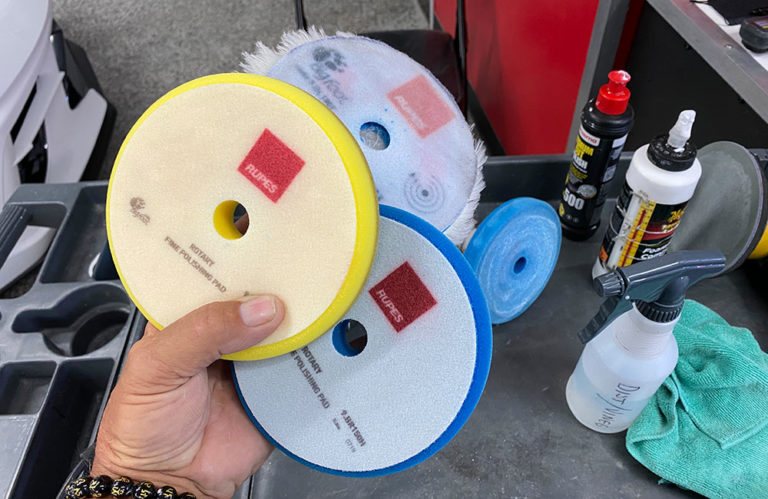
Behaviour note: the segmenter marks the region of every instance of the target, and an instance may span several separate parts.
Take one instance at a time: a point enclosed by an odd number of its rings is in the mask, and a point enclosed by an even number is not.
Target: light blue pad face
[[[475,271],[488,303],[492,322],[496,324],[507,322],[524,312],[535,300],[543,290],[555,267],[561,243],[561,228],[555,210],[544,201],[524,197],[511,200],[500,206],[484,219],[468,244],[464,254]]]
[[[465,423],[479,399],[489,371],[492,342],[490,320],[481,289],[465,258],[443,234],[421,219],[398,209],[381,206],[380,236],[376,259],[362,294],[337,327],[300,350],[278,357],[258,361],[233,363],[233,376],[241,401],[258,429],[283,452],[307,465],[326,472],[352,476],[377,476],[401,471],[430,457],[447,443]],[[354,323],[362,324],[366,333],[364,340],[349,334]]]
[[[297,46],[275,63],[266,75],[294,85],[310,93],[327,105],[344,123],[359,142],[371,169],[377,189],[380,203],[396,207],[417,215],[443,231],[456,221],[469,199],[477,174],[477,161],[471,132],[452,96],[428,70],[400,52],[381,42],[362,37],[335,36],[312,41]]]

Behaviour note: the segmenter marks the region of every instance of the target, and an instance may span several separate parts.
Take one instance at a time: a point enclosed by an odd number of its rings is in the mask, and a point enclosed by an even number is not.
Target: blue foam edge
[[[253,415],[243,397],[234,367],[235,363],[231,362],[231,372],[238,397],[247,414],[260,433],[273,445],[291,458],[311,468],[334,475],[354,477],[373,477],[386,475],[405,470],[428,459],[448,443],[459,431],[469,418],[480,398],[486,383],[490,367],[492,348],[492,327],[489,313],[485,298],[473,270],[464,256],[447,237],[429,223],[417,216],[396,208],[380,204],[380,215],[400,223],[418,232],[432,243],[446,258],[455,270],[467,293],[472,309],[477,331],[476,358],[472,381],[466,397],[457,415],[445,431],[429,446],[421,452],[398,464],[375,470],[360,472],[352,472],[323,467],[303,459],[287,450],[267,433]]]
[[[546,268],[547,274],[551,276],[557,261],[562,240],[559,219],[554,209],[546,202],[538,199],[527,197],[520,197],[508,201],[493,210],[479,225],[464,251],[464,255],[472,268],[477,270],[489,246],[490,241],[498,234],[505,229],[508,223],[516,217],[524,216],[531,210],[537,210],[544,213],[552,219],[554,223],[556,238],[556,252],[551,264]],[[534,288],[529,289],[529,293],[522,299],[523,305],[517,313],[500,316],[491,311],[493,324],[499,324],[507,322],[521,315],[538,297],[546,286],[548,280],[541,283]],[[491,289],[485,289],[485,293],[489,293]],[[493,301],[492,297],[488,296],[488,300]]]
[[[345,333],[342,329],[342,324],[346,321],[342,321],[335,326],[328,334],[332,334],[332,343],[336,350],[341,354],[348,357],[356,356],[359,352],[354,350],[345,339]]]

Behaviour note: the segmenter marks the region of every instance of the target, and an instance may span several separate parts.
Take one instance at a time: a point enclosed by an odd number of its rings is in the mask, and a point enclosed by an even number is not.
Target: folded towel
[[[768,355],[762,351],[749,330],[731,326],[717,314],[695,301],[687,300],[674,334],[679,346],[679,359],[676,367],[628,430],[626,438],[627,449],[639,462],[664,479],[712,498],[768,498]]]

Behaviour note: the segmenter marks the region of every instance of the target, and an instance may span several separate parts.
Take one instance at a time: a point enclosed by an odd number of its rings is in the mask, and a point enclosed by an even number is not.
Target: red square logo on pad
[[[424,75],[420,75],[386,94],[390,100],[421,138],[425,138],[449,122],[455,117],[453,112],[448,105],[444,102]]]
[[[240,165],[238,171],[257,187],[271,200],[276,203],[305,164],[305,162],[269,130],[265,129]]]
[[[438,303],[407,261],[392,272],[369,291],[375,302],[398,333]]]

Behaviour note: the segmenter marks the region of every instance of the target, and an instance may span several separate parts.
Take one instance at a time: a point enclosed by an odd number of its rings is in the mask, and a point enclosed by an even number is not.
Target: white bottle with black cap
[[[626,180],[607,228],[599,254],[592,271],[593,278],[615,269],[663,255],[667,248],[701,176],[701,166],[696,156],[696,149],[689,141],[696,111],[687,110],[680,113],[677,121],[668,134],[660,136],[635,151],[626,176]]]

